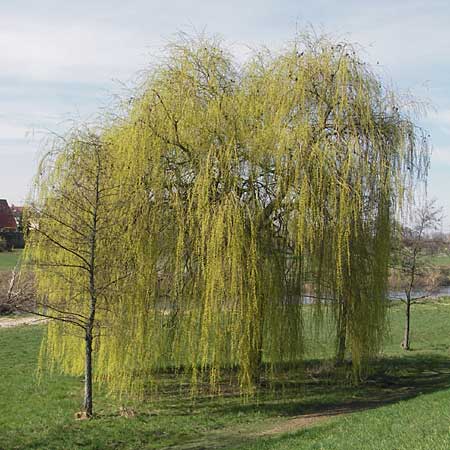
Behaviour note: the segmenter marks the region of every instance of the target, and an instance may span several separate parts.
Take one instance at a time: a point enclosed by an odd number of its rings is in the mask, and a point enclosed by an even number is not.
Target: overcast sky
[[[450,230],[450,114],[450,3],[446,1],[366,1],[236,0],[208,1],[99,0],[64,2],[53,0],[0,0],[0,198],[7,198],[10,203],[21,204],[26,197],[45,138],[50,131],[61,132],[73,121],[93,119],[121,90],[121,81],[131,85],[138,72],[147,67],[165,44],[178,30],[192,33],[206,29],[208,33],[221,35],[229,47],[243,59],[248,46],[255,48],[262,44],[275,49],[294,36],[297,29],[311,25],[316,29],[359,44],[363,47],[365,59],[374,64],[385,80],[392,83],[401,91],[410,91],[418,98],[431,103],[434,109],[421,122],[430,132],[434,149],[428,191],[446,210],[445,230]]]

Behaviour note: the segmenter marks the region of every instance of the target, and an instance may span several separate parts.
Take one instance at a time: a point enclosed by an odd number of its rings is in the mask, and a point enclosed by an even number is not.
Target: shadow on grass
[[[310,431],[314,433],[333,425],[323,422],[330,417],[370,409],[410,399],[420,395],[450,388],[450,359],[436,354],[411,354],[381,359],[374,365],[374,372],[365,382],[355,386],[343,381],[335,383],[336,372],[331,370],[319,370],[316,362],[307,364],[302,375],[284,374],[284,381],[262,389],[261,393],[245,402],[230,390],[224,397],[214,398],[203,397],[193,402],[177,390],[174,385],[170,396],[140,408],[135,417],[129,418],[119,417],[109,409],[92,421],[76,422],[72,421],[54,425],[28,441],[25,445],[14,447],[18,449],[59,449],[177,449],[182,450],[233,449],[262,442],[276,436],[277,442],[284,439],[283,433],[298,431],[309,433],[309,427],[322,422],[319,428]]]
[[[199,441],[197,445],[177,446],[176,448],[199,450],[204,448],[234,448],[241,445],[248,444],[265,437],[301,430],[331,417],[380,407],[411,399],[419,395],[431,393],[450,388],[450,359],[436,354],[410,354],[399,357],[384,358],[378,361],[375,365],[371,376],[364,382],[356,386],[344,383],[330,384],[330,372],[308,377],[308,367],[303,380],[276,386],[270,392],[262,393],[255,402],[246,404],[231,402],[215,407],[215,414],[240,414],[249,415],[259,413],[269,418],[265,421],[264,428],[260,426],[252,430],[220,430],[216,436],[216,440],[208,439],[208,447]]]
[[[344,381],[331,383],[332,375],[328,371],[324,375],[318,374],[309,377],[306,369],[304,380],[275,386],[272,396],[277,398],[271,400],[267,399],[256,404],[225,406],[225,410],[230,407],[236,412],[248,411],[256,408],[270,415],[276,415],[289,416],[303,414],[333,413],[337,414],[386,405],[395,402],[406,400],[424,394],[450,388],[450,359],[440,355],[431,354],[409,355],[399,357],[383,358],[374,364],[372,374],[363,382],[357,385],[353,385]]]

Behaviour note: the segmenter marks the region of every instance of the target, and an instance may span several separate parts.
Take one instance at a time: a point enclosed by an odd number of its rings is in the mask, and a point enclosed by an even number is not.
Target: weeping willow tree
[[[253,393],[264,367],[272,373],[285,364],[301,363],[305,348],[305,321],[312,321],[317,329],[323,326],[324,311],[331,311],[335,332],[336,354],[339,361],[349,352],[355,376],[360,376],[381,346],[385,328],[387,266],[392,219],[416,180],[425,177],[428,158],[427,142],[397,98],[356,54],[351,46],[304,36],[278,55],[262,52],[240,67],[219,43],[208,39],[186,40],[169,46],[167,59],[152,71],[121,117],[102,134],[103,157],[112,161],[109,181],[118,187],[115,200],[127,198],[120,210],[121,239],[113,251],[105,245],[105,253],[115,268],[125,263],[132,275],[115,293],[108,310],[109,337],[98,341],[96,377],[115,391],[143,395],[156,372],[169,368],[190,374],[193,391],[205,380],[217,392],[224,371],[237,371],[241,393]],[[49,360],[75,373],[82,355],[60,327],[52,331],[44,345]],[[305,315],[305,295],[315,299]],[[41,272],[42,283],[53,282],[47,273]]]

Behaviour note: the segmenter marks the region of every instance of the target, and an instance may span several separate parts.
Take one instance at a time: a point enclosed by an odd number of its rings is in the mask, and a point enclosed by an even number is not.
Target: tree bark
[[[252,380],[255,385],[259,385],[261,381],[261,378],[263,366],[263,351],[262,347],[263,343],[263,333],[261,329],[260,329],[256,338],[257,345],[253,347],[250,356],[250,364],[251,368],[250,368],[252,376]],[[260,318],[260,322],[262,325],[262,318]]]
[[[84,410],[87,417],[92,417],[93,413],[93,406],[92,383],[92,344],[93,338],[91,333],[87,332],[85,338],[85,382],[84,405]]]
[[[340,366],[344,364],[346,348],[347,321],[347,310],[345,301],[342,297],[340,300],[340,306],[338,322],[337,329],[337,338],[336,361],[336,365]]]
[[[407,295],[406,304],[405,324],[404,333],[404,337],[402,343],[402,348],[405,350],[410,350],[410,320],[411,304],[411,300],[409,295]]]
[[[345,355],[346,347],[346,332],[345,327],[343,327],[344,329],[339,331],[337,350],[336,357],[336,365],[341,366],[344,364]]]
[[[92,356],[93,328],[95,323],[96,313],[97,292],[96,283],[96,273],[97,271],[96,260],[98,212],[100,200],[100,172],[101,166],[98,151],[97,154],[97,170],[95,182],[95,199],[93,207],[93,216],[92,229],[90,239],[89,281],[90,303],[90,312],[85,335],[86,354],[85,365],[85,390],[84,407],[87,417],[92,417],[93,413],[92,372],[93,372],[92,363]]]

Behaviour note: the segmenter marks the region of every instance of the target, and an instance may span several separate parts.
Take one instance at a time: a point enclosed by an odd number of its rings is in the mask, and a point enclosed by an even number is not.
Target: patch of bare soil
[[[216,450],[238,447],[246,443],[255,442],[262,437],[269,437],[288,433],[292,433],[331,419],[331,418],[375,407],[377,404],[370,402],[358,403],[360,402],[335,406],[313,413],[305,414],[288,418],[279,417],[275,419],[267,419],[262,423],[245,425],[232,428],[227,428],[214,431],[208,435],[196,440],[174,448],[181,450]]]
[[[0,317],[0,328],[5,328],[14,327],[22,325],[33,325],[40,324],[48,320],[31,316],[23,316],[25,317],[17,316],[10,316],[8,317]]]
[[[255,436],[269,436],[279,434],[295,432],[302,429],[327,420],[333,417],[341,416],[382,406],[382,402],[374,401],[365,401],[363,402],[350,402],[350,403],[337,406],[314,413],[300,415],[278,422],[275,426],[268,427],[253,434]]]
[[[339,414],[325,414],[322,413],[318,414],[309,414],[291,418],[274,426],[256,433],[257,436],[268,436],[287,433],[295,432],[299,430],[313,425],[328,419],[331,417],[338,415]]]
[[[365,408],[357,407],[354,408],[350,407],[332,409],[316,413],[306,414],[289,418],[279,418],[266,420],[262,423],[245,425],[232,428],[226,428],[211,432],[210,434],[192,442],[186,443],[181,446],[173,447],[182,450],[223,450],[240,446],[246,443],[255,442],[262,437],[269,437],[287,433],[292,433],[325,421],[333,417],[353,412]]]

